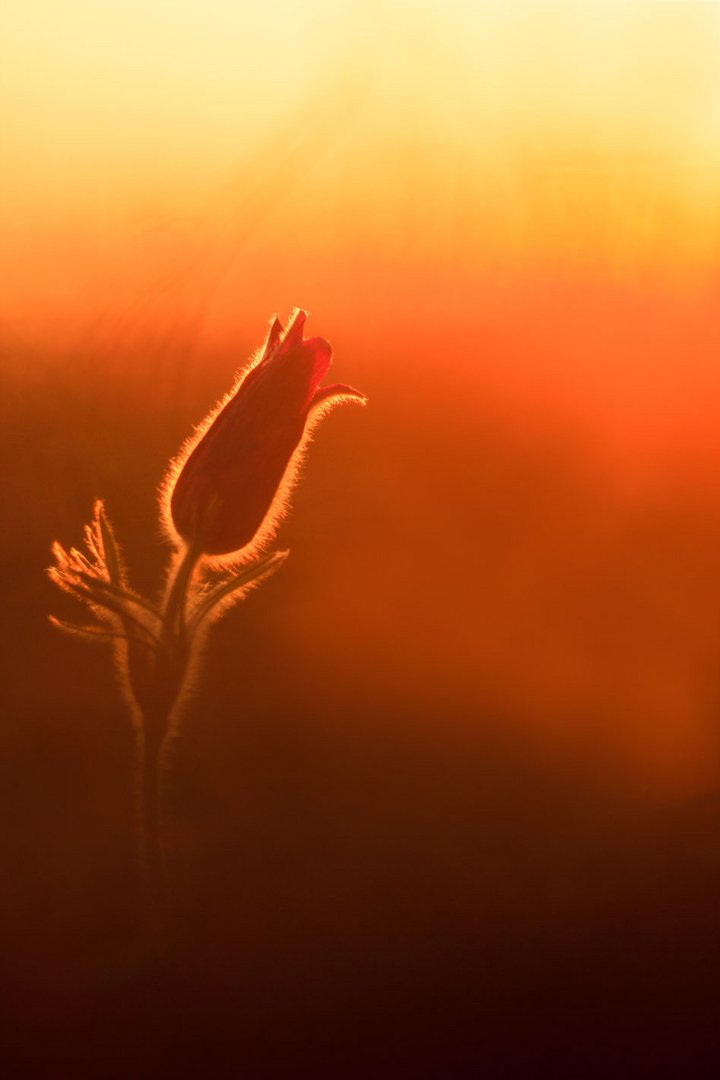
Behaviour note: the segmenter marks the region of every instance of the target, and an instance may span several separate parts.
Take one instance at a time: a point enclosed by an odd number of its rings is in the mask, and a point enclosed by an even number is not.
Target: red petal
[[[303,348],[312,354],[312,366],[309,373],[307,394],[301,408],[307,409],[312,403],[320,383],[327,373],[331,365],[332,353],[332,348],[328,342],[322,338],[318,337],[309,339],[303,343]]]
[[[307,318],[307,314],[303,309],[298,309],[287,329],[283,342],[284,349],[285,348],[301,344],[303,340],[303,330],[305,322]]]
[[[262,354],[262,360],[266,359],[270,353],[274,350],[283,333],[283,327],[278,317],[276,316],[270,328],[268,335]]]

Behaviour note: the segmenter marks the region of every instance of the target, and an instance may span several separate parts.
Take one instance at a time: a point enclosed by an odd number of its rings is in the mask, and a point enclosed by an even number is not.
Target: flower
[[[340,402],[353,400],[365,404],[365,396],[347,385],[319,386],[330,366],[332,353],[330,344],[320,337],[303,339],[306,312],[297,309],[286,331],[275,317],[266,342],[256,361],[245,370],[228,396],[214,409],[174,462],[165,487],[165,517],[171,535],[201,555],[224,556],[256,549],[274,534],[276,525],[283,512],[305,442],[317,420]]]

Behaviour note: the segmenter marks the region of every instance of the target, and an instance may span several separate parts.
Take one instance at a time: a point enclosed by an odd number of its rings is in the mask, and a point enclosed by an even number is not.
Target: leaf
[[[94,575],[78,570],[77,576],[81,582],[90,588],[96,589],[108,594],[121,601],[135,604],[141,607],[160,621],[162,621],[162,617],[152,603],[133,591],[117,585],[110,581],[99,579]]]
[[[261,580],[277,571],[287,558],[289,550],[275,552],[245,568],[229,579],[223,582],[210,591],[201,602],[189,623],[189,631],[191,635],[195,633],[201,623],[223,600],[227,599],[242,588],[259,584]]]
[[[100,627],[93,625],[83,625],[60,619],[54,616],[48,616],[49,620],[53,626],[73,635],[94,638],[101,638],[132,641],[147,648],[154,648],[153,644],[141,638],[117,632],[104,630]]]
[[[144,634],[157,646],[160,642],[154,632],[138,618],[128,611],[123,602],[107,595],[99,594],[97,590],[91,587],[64,579],[61,586],[72,595],[93,607],[104,608],[112,614],[119,616],[124,623],[130,623],[137,627]]]
[[[96,520],[100,535],[105,564],[110,581],[116,585],[121,585],[124,579],[124,569],[122,559],[111,527],[101,500],[97,500],[94,508]]]

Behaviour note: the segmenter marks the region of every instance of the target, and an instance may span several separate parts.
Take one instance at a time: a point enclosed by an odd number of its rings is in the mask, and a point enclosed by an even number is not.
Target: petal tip
[[[303,335],[304,325],[308,316],[306,311],[300,308],[296,308],[292,314],[284,339],[284,344],[297,344],[303,340]]]

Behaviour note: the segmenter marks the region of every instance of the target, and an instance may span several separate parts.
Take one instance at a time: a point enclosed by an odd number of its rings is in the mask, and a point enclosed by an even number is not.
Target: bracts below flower
[[[200,656],[207,629],[230,607],[281,566],[289,552],[277,550],[234,572],[203,572],[190,549],[184,549],[176,557],[162,603],[156,606],[128,587],[123,558],[101,501],[96,502],[91,524],[85,528],[84,552],[72,547],[68,552],[58,543],[52,545],[56,563],[48,572],[55,584],[90,608],[97,621],[83,626],[51,617],[52,624],[68,632],[97,641],[113,643],[117,678],[136,730],[138,819],[141,858],[154,904],[159,903],[162,881],[160,790],[169,745]]]

